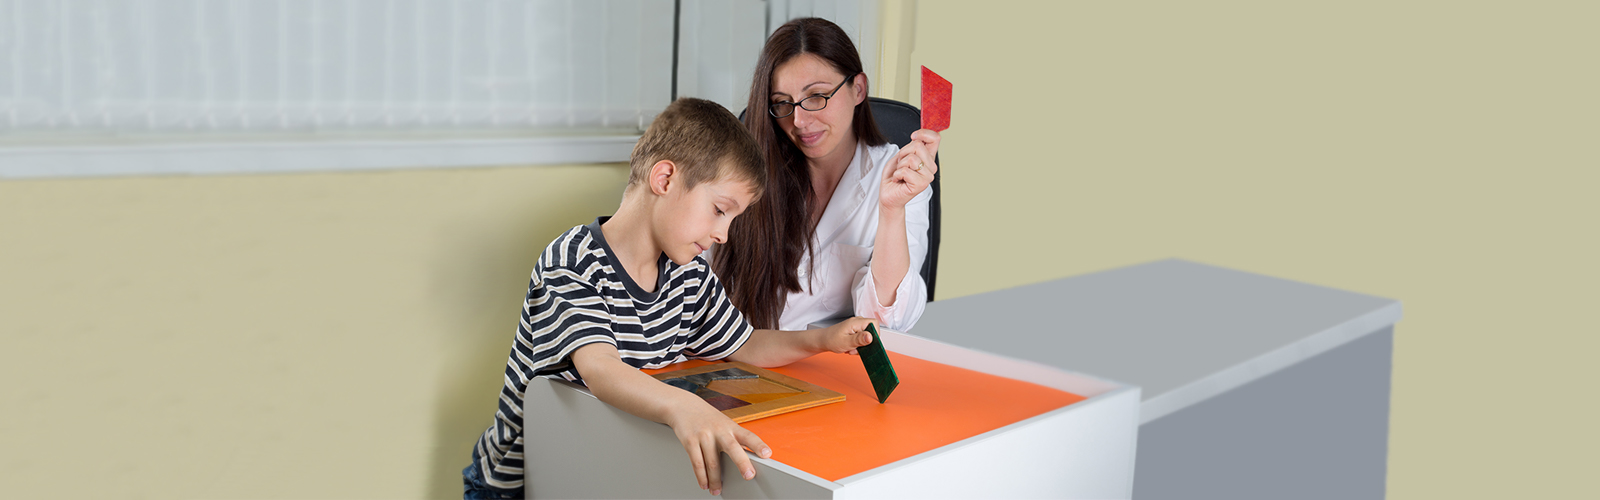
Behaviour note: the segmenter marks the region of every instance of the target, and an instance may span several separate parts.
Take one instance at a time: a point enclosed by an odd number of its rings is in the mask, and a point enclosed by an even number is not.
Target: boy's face
[[[656,243],[675,264],[684,265],[715,243],[725,243],[730,222],[748,207],[753,198],[752,186],[746,181],[725,178],[699,184],[690,189],[670,188],[655,213]]]

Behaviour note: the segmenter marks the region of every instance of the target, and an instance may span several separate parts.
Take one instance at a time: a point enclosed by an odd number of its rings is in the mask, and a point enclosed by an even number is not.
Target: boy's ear
[[[657,195],[665,195],[672,188],[675,181],[675,176],[676,166],[671,160],[660,160],[651,167],[648,183],[650,190]]]

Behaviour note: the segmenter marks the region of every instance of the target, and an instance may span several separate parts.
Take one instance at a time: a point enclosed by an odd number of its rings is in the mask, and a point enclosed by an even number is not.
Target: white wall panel
[[[746,107],[751,79],[765,39],[778,27],[789,20],[801,17],[820,17],[838,24],[851,38],[861,55],[864,68],[871,80],[877,78],[879,1],[869,0],[682,0],[679,73],[678,95],[705,98],[722,104],[737,113]]]

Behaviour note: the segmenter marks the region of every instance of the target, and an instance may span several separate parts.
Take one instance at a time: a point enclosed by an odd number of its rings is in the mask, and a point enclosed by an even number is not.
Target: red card
[[[949,127],[951,106],[952,84],[926,67],[922,65],[921,116],[921,128],[937,131],[943,131]]]

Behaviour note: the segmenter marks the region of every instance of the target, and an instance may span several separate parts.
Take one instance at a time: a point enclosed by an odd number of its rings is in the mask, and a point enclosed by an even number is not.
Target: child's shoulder
[[[604,251],[603,243],[598,239],[592,225],[578,225],[567,230],[548,244],[542,251],[536,268],[543,270],[558,268],[585,268]]]

